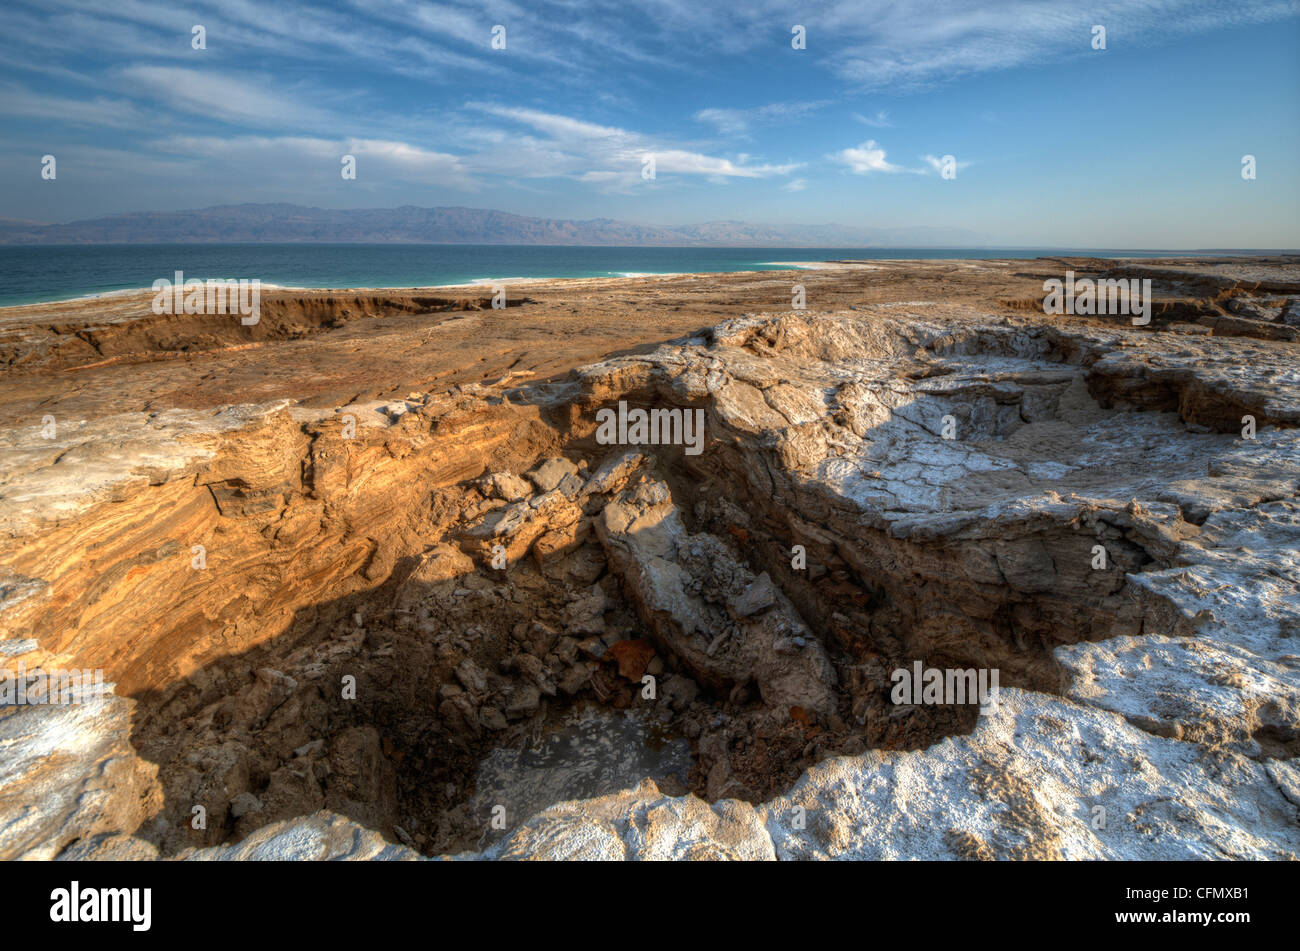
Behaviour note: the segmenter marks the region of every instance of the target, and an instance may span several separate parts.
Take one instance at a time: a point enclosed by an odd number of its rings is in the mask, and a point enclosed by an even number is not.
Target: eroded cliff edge
[[[1034,317],[876,305],[855,310],[745,317],[643,354],[610,359],[548,384],[469,386],[326,411],[285,402],[62,423],[56,441],[13,433],[4,489],[4,645],[9,666],[102,667],[117,689],[101,703],[5,710],[0,840],[7,856],[418,855],[485,845],[482,856],[899,857],[1289,857],[1298,851],[1300,536],[1300,379],[1293,342],[1049,323]],[[656,717],[692,747],[691,773],[520,816],[488,844],[464,775],[490,750],[534,735],[580,704]],[[989,711],[889,704],[888,671],[916,659],[933,666],[999,668],[1004,689]],[[706,444],[697,456],[678,446],[607,446],[596,441],[596,410],[618,404],[704,412]],[[356,676],[358,701],[338,698],[339,678]],[[653,702],[637,689],[646,670],[659,680]],[[208,816],[201,834],[187,820],[196,803]]]

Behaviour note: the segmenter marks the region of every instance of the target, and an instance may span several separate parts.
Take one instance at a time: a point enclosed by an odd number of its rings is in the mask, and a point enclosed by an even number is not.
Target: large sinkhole
[[[706,451],[692,457],[673,446],[603,446],[586,431],[571,431],[560,451],[525,474],[495,473],[442,492],[435,501],[446,530],[401,558],[379,588],[299,609],[289,630],[261,647],[212,663],[171,688],[141,696],[133,740],[142,757],[159,765],[166,806],[140,833],[170,855],[186,847],[234,841],[271,822],[330,808],[430,855],[484,847],[554,802],[615,792],[650,777],[665,794],[765,801],[787,790],[807,767],[833,755],[920,748],[975,727],[978,703],[895,703],[893,671],[915,666],[999,671],[1000,684],[1057,692],[1063,684],[1051,651],[1060,644],[1150,631],[1153,606],[1125,577],[1162,564],[1114,511],[1082,509],[1072,521],[1010,511],[994,525],[986,506],[1051,485],[1063,494],[1113,484],[1148,448],[1157,430],[1172,447],[1162,460],[1178,476],[1177,440],[1220,438],[1189,432],[1176,415],[1099,406],[1080,367],[1006,358],[996,386],[948,376],[890,404],[878,391],[848,382],[831,395],[833,424],[859,437],[858,456],[818,461],[818,480],[778,480],[770,448],[721,437],[714,418]],[[665,394],[650,389],[619,394],[633,406],[665,406]],[[851,493],[837,474],[846,466],[859,473]],[[944,438],[945,417],[957,421],[958,439]],[[888,521],[876,510],[887,504],[904,513]]]

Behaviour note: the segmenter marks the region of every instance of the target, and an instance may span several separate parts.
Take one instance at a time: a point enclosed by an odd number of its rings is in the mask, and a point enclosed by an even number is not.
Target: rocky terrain
[[[1300,851],[1300,312],[1300,262],[1288,259],[1132,262],[851,262],[803,272],[527,285],[503,312],[452,291],[302,293],[269,298],[255,328],[217,318],[151,316],[142,297],[0,311],[5,467],[0,482],[0,667],[102,668],[114,690],[81,703],[0,708],[0,856],[40,858],[1295,858]],[[1153,320],[1044,316],[1041,285],[1065,271],[1153,279]],[[890,672],[916,664],[999,671],[996,703],[894,703]],[[703,449],[600,439],[597,411],[618,406],[703,415]],[[807,286],[807,310],[789,310],[793,283]]]

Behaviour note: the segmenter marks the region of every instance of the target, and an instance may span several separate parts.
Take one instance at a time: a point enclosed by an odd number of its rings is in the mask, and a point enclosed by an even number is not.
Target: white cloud
[[[894,173],[907,170],[902,167],[889,163],[886,159],[886,151],[873,140],[869,140],[854,148],[846,148],[835,154],[833,158],[845,165],[855,174],[865,175],[874,172]]]
[[[730,160],[677,149],[654,151],[658,170],[688,174],[749,178],[759,178],[787,174],[800,166],[796,164],[775,165],[765,164],[761,165],[735,164]]]

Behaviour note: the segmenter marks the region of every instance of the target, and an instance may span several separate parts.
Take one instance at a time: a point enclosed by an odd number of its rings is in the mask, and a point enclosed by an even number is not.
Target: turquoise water
[[[154,281],[182,270],[186,279],[233,278],[259,279],[262,283],[294,287],[420,287],[517,278],[615,277],[639,274],[780,269],[770,262],[846,259],[971,258],[1029,257],[1053,254],[1084,254],[1125,257],[1186,255],[1190,252],[1063,249],[811,248],[713,248],[362,244],[231,244],[0,246],[0,306],[65,299],[151,287]]]

